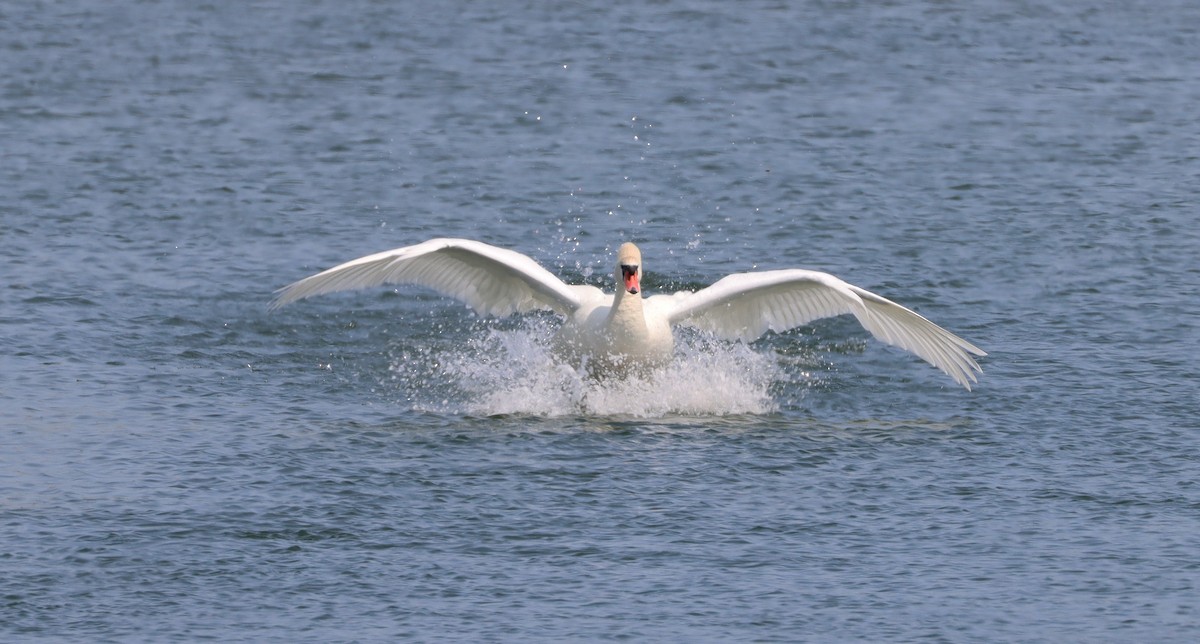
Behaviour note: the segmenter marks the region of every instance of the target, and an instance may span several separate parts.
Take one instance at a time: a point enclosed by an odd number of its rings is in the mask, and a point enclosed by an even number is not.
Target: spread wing
[[[576,310],[584,298],[592,296],[590,291],[601,292],[593,287],[567,285],[526,255],[480,242],[458,239],[435,239],[423,243],[366,256],[347,262],[301,280],[278,290],[270,308],[275,309],[297,300],[330,292],[371,287],[386,284],[407,284],[423,286],[466,303],[478,313],[501,316],[540,309],[548,309],[567,316]]]
[[[985,352],[905,307],[825,273],[798,269],[731,274],[708,287],[694,293],[684,292],[647,298],[662,309],[671,323],[695,326],[727,339],[754,340],[769,330],[781,332],[820,318],[850,313],[879,340],[912,352],[944,372],[969,391],[981,369],[973,356],[985,356]]]

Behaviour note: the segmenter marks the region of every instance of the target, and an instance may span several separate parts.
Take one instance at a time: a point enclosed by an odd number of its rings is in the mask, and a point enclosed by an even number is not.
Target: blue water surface
[[[545,3],[288,1],[93,3],[7,2],[0,10],[0,633],[3,641],[1194,641],[1200,638],[1200,396],[1200,299],[1200,6],[1193,2],[661,2]],[[569,282],[604,284],[620,241],[641,244],[649,293],[700,288],[731,272],[791,267],[824,270],[911,307],[988,351],[980,384],[969,393],[915,357],[875,341],[851,319],[826,320],[742,346],[683,332],[676,362],[651,378],[598,384],[550,364],[544,345],[558,322],[550,314],[490,320],[424,290],[400,287],[326,296],[267,312],[274,289],[353,257],[444,236],[477,239],[526,253]]]

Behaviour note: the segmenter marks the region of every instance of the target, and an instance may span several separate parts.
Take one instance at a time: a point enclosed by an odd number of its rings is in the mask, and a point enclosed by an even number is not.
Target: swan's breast
[[[554,351],[559,357],[577,367],[587,364],[589,370],[616,371],[623,364],[637,364],[653,366],[669,361],[673,354],[674,340],[668,321],[663,316],[645,316],[639,311],[620,310],[614,311],[611,303],[596,303],[579,308],[566,322],[554,337]]]

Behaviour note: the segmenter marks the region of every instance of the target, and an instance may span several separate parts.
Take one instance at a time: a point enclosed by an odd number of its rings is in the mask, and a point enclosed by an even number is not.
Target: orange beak
[[[622,265],[622,273],[624,280],[624,285],[627,292],[631,294],[637,294],[639,291],[639,285],[637,273],[639,267],[631,265]]]

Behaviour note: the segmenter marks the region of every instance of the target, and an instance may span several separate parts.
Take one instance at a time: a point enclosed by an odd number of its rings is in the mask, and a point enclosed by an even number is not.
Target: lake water
[[[1200,636],[1200,303],[1200,5],[1194,2],[649,2],[537,3],[313,1],[307,2],[5,2],[0,14],[0,633],[5,641],[1069,641],[1196,641]],[[598,384],[546,365],[553,316],[489,320],[421,289],[380,289],[314,298],[269,314],[274,289],[348,259],[441,236],[473,238],[524,252],[570,282],[604,283],[621,240],[642,245],[648,293],[701,287],[731,272],[790,267],[822,269],[909,306],[988,351],[980,384],[969,393],[918,359],[873,340],[850,319],[828,320],[742,346],[682,333],[676,362],[650,379]]]

